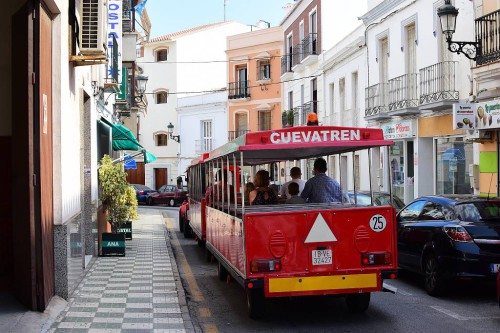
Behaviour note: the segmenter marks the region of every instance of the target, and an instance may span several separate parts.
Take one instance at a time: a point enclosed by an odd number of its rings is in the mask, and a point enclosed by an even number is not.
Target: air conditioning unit
[[[79,51],[81,55],[95,55],[106,54],[107,34],[107,9],[106,0],[80,0],[80,11],[81,21],[79,36]]]

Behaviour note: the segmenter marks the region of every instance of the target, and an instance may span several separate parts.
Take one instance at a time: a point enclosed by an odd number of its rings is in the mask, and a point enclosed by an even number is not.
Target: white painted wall
[[[201,125],[203,121],[210,120],[212,124],[213,149],[227,142],[227,92],[218,92],[194,96],[179,98],[177,110],[179,118],[179,124],[183,134],[181,138],[181,148],[179,172],[183,174],[193,159],[199,157],[200,153],[196,152],[195,142],[202,139],[203,130]]]
[[[183,167],[179,165],[180,157],[184,155],[183,149],[187,149],[188,140],[191,130],[189,124],[183,124],[179,119],[176,108],[178,98],[194,95],[198,95],[203,92],[223,89],[227,87],[227,66],[225,53],[227,36],[250,31],[250,27],[240,23],[231,21],[218,26],[211,27],[180,36],[174,40],[150,43],[145,46],[144,58],[138,58],[138,65],[144,69],[144,75],[149,77],[147,86],[148,110],[145,116],[141,115],[141,123],[140,140],[141,144],[157,157],[157,161],[146,166],[146,185],[154,187],[153,170],[161,164],[169,166],[169,178],[175,182],[175,177],[185,172]],[[162,131],[167,131],[167,125],[171,122],[174,126],[174,135],[181,135],[181,145],[170,139],[167,147],[156,147],[153,134]],[[163,46],[169,47],[169,56],[167,61],[159,63],[154,62],[154,50]],[[168,89],[170,93],[167,104],[155,104],[154,92],[159,89]],[[227,134],[227,125],[224,121],[225,130]]]

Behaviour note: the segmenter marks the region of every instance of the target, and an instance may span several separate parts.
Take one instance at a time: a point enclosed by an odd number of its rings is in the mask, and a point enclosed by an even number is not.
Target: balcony
[[[366,88],[365,89],[365,120],[377,120],[390,118],[388,111],[387,83],[379,83]]]
[[[420,77],[420,89],[419,110],[430,110],[437,111],[451,108],[454,103],[458,102],[459,98],[459,93],[456,89],[455,82],[456,62],[446,61],[448,62],[442,62],[420,69],[419,73]]]
[[[313,62],[318,60],[317,59],[318,52],[317,39],[317,33],[309,33],[302,41],[302,56],[301,61],[304,65],[308,65]]]
[[[388,81],[388,110],[391,116],[395,115],[399,116],[408,115],[419,113],[418,104],[419,103],[417,91],[417,73],[407,74],[392,79]]]
[[[233,82],[229,83],[229,90],[228,99],[246,99],[250,98],[249,87],[249,82],[250,81],[247,80],[243,81]]]
[[[292,70],[292,60],[293,58],[291,54],[286,54],[288,55],[283,55],[281,58],[281,75],[282,77],[285,76],[284,80],[285,79],[292,76],[293,71]]]
[[[231,141],[237,138],[238,137],[250,132],[249,130],[239,130],[235,131],[228,131],[228,141]]]
[[[300,64],[303,57],[302,44],[298,44],[294,46],[292,50],[292,68]]]
[[[496,11],[478,18],[475,21],[475,28],[476,42],[480,43],[480,47],[478,49],[476,60],[476,65],[485,65],[500,60],[500,33],[499,29],[500,25],[500,10]]]
[[[204,138],[206,139],[199,140],[195,140],[195,153],[198,154],[202,154],[208,152],[210,152],[216,146],[215,144],[215,140],[211,138]]]

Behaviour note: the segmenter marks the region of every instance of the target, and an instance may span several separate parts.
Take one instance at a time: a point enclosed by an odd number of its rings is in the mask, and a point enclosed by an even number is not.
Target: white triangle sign
[[[337,239],[327,224],[321,213],[319,213],[304,243],[328,242],[338,241]]]

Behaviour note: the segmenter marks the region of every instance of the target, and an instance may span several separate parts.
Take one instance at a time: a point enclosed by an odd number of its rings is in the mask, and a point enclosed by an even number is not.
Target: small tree
[[[131,219],[137,218],[137,201],[135,196],[135,192],[129,185],[126,179],[126,174],[121,163],[114,164],[110,156],[106,155],[100,160],[99,169],[100,192],[99,199],[103,202],[105,211],[108,213],[107,220],[110,223],[112,232],[117,233],[121,225]],[[133,192],[133,198],[130,197]]]

